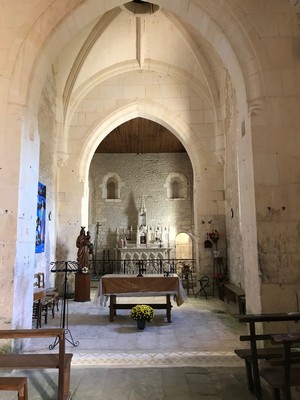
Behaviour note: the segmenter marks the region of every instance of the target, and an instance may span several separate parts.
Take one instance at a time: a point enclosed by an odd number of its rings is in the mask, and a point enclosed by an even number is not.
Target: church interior
[[[128,397],[109,386],[112,392],[90,393],[88,399],[171,399],[191,400],[195,398],[236,399],[261,398],[256,365],[252,364],[254,380],[251,394],[247,389],[243,360],[234,356],[234,349],[242,346],[238,336],[247,333],[248,315],[260,315],[259,333],[300,333],[296,322],[300,312],[300,115],[300,0],[100,0],[14,0],[1,3],[0,68],[0,132],[1,138],[0,197],[0,266],[0,369],[2,353],[28,348],[20,336],[6,337],[4,331],[42,330],[59,326],[65,330],[69,314],[72,327],[83,346],[66,345],[72,353],[71,390],[74,399],[84,396],[78,387],[85,365],[78,353],[92,349],[96,342],[90,343],[97,313],[101,318],[97,339],[104,338],[97,353],[122,353],[126,360],[141,345],[140,354],[152,354],[163,338],[165,345],[158,350],[168,359],[180,349],[189,354],[204,351],[206,363],[195,364],[181,361],[172,380],[177,380],[183,368],[188,381],[185,392],[178,397],[171,389],[163,394],[164,377],[157,392],[152,388],[152,398],[141,387],[136,394],[127,385]],[[122,274],[144,277],[157,274],[167,282],[178,277],[178,286],[161,290],[158,282],[147,291],[155,296],[162,293],[167,303],[150,302],[156,307],[154,320],[130,342],[129,336],[122,342],[121,335],[127,320],[132,297],[122,305],[116,302],[117,291],[105,287],[105,276]],[[222,370],[227,363],[234,371],[233,393],[228,394]],[[102,375],[103,382],[118,378],[117,370],[101,357],[101,361],[87,366],[114,369],[109,377]],[[33,371],[29,378],[29,398],[51,400],[50,394],[41,396],[31,383],[37,378]],[[145,363],[149,374],[166,374],[162,364]],[[274,329],[265,315],[276,314],[286,315]],[[52,296],[46,309],[42,307],[38,292],[45,294],[45,287]],[[95,303],[103,295],[110,296],[110,304],[103,308]],[[192,346],[182,343],[184,319],[190,324],[185,329]],[[14,399],[15,393],[2,392],[0,375],[0,398]],[[123,380],[127,373],[122,360],[116,362]],[[221,313],[209,329],[208,315],[216,314],[217,309]],[[147,336],[148,348],[139,343],[139,336]],[[80,327],[80,314],[92,318]],[[208,361],[214,351],[218,353],[218,363]],[[204,390],[208,376],[214,392]],[[40,338],[34,352],[41,351],[44,338]],[[201,391],[190,376],[201,380]],[[209,371],[211,364],[214,368],[214,384]],[[225,385],[221,391],[217,384],[219,378]],[[170,293],[178,300],[171,306]],[[219,361],[223,345],[226,357]],[[207,337],[211,337],[211,345],[204,346]],[[272,395],[263,388],[266,400]],[[297,399],[298,392],[293,389],[292,398]],[[59,399],[71,398],[65,392]],[[107,338],[114,338],[114,348]]]

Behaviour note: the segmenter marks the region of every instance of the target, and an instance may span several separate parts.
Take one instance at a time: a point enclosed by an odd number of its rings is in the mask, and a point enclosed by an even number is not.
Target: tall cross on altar
[[[144,261],[140,260],[138,261],[139,273],[137,276],[139,277],[143,277],[143,273],[146,272],[146,268],[143,267],[143,262]]]

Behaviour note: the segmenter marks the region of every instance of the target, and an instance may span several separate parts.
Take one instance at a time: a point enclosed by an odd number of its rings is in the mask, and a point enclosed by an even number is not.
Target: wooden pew
[[[71,398],[70,385],[70,377],[71,361],[73,354],[65,353],[65,336],[64,329],[58,328],[52,329],[35,329],[13,330],[0,330],[0,339],[14,339],[37,338],[43,338],[50,337],[58,339],[59,350],[58,353],[36,354],[37,353],[25,354],[19,354],[12,353],[0,354],[0,369],[54,369],[52,368],[58,369],[58,400],[68,400]]]
[[[255,387],[254,380],[252,370],[252,366],[254,358],[253,352],[251,348],[249,349],[235,349],[234,351],[237,356],[244,360],[247,378],[248,388],[250,392],[255,392]],[[283,348],[266,347],[256,349],[256,354],[255,358],[258,360],[270,360],[282,357],[283,353]],[[255,335],[255,337],[251,337],[250,335],[243,335],[239,337],[241,341],[250,341],[254,339],[257,341],[267,340],[271,340],[271,335]]]
[[[0,377],[0,391],[17,391],[18,393],[18,400],[28,400],[28,395],[27,378],[25,377]]]
[[[231,301],[238,302],[239,310],[239,314],[245,314],[245,293],[244,289],[234,284],[229,282],[224,282],[226,283],[222,283],[222,287],[224,298],[226,298],[227,302]]]
[[[272,348],[268,351],[267,348],[257,348],[257,342],[259,341],[271,339],[271,334],[264,334],[260,335],[256,333],[256,323],[273,322],[284,322],[293,321],[295,322],[300,321],[300,313],[275,313],[271,314],[256,314],[240,315],[239,321],[248,323],[249,329],[249,335],[239,337],[241,341],[246,340],[250,342],[250,349],[236,349],[235,352],[240,358],[244,359],[245,363],[246,371],[248,382],[248,387],[251,392],[252,390],[258,399],[262,399],[260,376],[258,362],[261,359],[270,360],[282,356],[284,350],[276,348]]]
[[[271,342],[276,345],[280,344],[284,346],[283,354],[281,359],[273,362],[271,367],[262,369],[260,373],[261,377],[273,388],[274,400],[280,399],[280,392],[282,390],[285,400],[291,400],[291,386],[295,386],[300,384],[300,352],[298,351],[293,352],[292,345],[300,342],[300,333],[289,334],[282,334],[272,335]],[[291,366],[295,364],[299,364],[294,368]]]

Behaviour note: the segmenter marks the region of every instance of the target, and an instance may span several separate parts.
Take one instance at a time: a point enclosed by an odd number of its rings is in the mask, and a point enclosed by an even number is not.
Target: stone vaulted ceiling
[[[74,111],[80,102],[88,101],[88,93],[98,91],[102,93],[100,89],[112,77],[120,76],[130,68],[137,73],[142,70],[156,70],[159,75],[168,76],[168,70],[181,81],[189,83],[193,81],[193,90],[202,97],[208,108],[214,108],[214,101],[219,101],[219,86],[223,84],[225,77],[224,66],[210,45],[196,32],[177,17],[164,9],[156,9],[144,14],[142,12],[132,13],[125,5],[114,9],[105,14],[81,31],[64,50],[59,56],[57,65],[58,74],[57,81],[61,86],[62,95],[64,103],[65,121],[70,122]],[[149,119],[143,118],[134,118],[124,122],[112,130],[110,134],[98,145],[97,152],[133,152],[138,153],[181,152],[186,150],[176,137],[166,128]],[[132,2],[134,7],[140,7],[142,2]],[[65,69],[58,68],[62,65],[66,65]]]

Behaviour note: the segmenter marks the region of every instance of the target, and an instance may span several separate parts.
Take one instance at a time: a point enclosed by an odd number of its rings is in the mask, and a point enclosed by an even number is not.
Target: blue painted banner
[[[35,239],[36,245],[35,252],[40,253],[44,252],[45,238],[45,231],[46,209],[46,186],[39,182],[38,184],[37,207],[36,231],[36,241]]]

